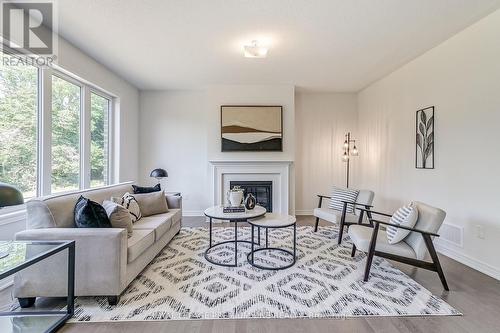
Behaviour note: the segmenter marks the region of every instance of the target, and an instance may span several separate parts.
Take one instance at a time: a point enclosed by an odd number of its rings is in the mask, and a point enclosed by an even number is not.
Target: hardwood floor
[[[180,321],[101,323],[67,324],[59,331],[66,333],[85,333],[118,332],[122,333],[143,332],[153,332],[157,333],[170,332],[212,332],[216,333],[231,332],[268,332],[272,333],[283,332],[344,332],[426,332],[472,332],[476,333],[485,332],[500,332],[500,282],[444,256],[439,256],[450,287],[450,292],[445,292],[436,273],[414,268],[398,263],[392,263],[433,293],[446,301],[464,314],[463,316],[407,317],[388,317],[345,319],[260,319],[238,320],[200,320]],[[183,226],[205,226],[204,218],[183,218]],[[314,220],[311,216],[306,217],[300,216],[297,221],[301,225],[313,225]],[[324,221],[319,225],[327,225]],[[0,298],[6,293],[0,293]]]

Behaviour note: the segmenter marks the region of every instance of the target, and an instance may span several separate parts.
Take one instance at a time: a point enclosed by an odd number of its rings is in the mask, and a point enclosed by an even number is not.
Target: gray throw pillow
[[[131,237],[133,232],[133,225],[131,217],[128,210],[124,207],[114,202],[107,200],[105,200],[102,205],[106,211],[107,215],[113,228],[122,228],[127,229],[128,237]]]
[[[168,206],[166,200],[165,194],[162,190],[158,192],[156,192],[141,194],[133,194],[139,206],[141,213],[144,217],[168,212]]]

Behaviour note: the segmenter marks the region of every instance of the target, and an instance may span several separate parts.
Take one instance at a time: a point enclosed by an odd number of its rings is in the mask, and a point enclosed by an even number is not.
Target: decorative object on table
[[[416,111],[416,140],[415,165],[417,169],[434,169],[434,106],[433,106]]]
[[[245,208],[249,210],[255,209],[254,208],[256,204],[256,200],[255,196],[251,193],[248,193],[245,199]]]
[[[145,187],[134,185],[132,185],[133,191],[134,194],[145,193],[149,193],[161,191],[161,187],[160,183],[159,183],[152,187]]]
[[[157,168],[157,169],[152,170],[150,174],[150,177],[155,178],[158,182],[157,184],[161,186],[161,182],[164,178],[168,178],[168,174],[166,170],[161,168]],[[163,188],[165,188],[164,186]]]
[[[229,206],[225,206],[224,208],[223,206],[223,213],[244,213],[245,211],[245,207],[243,206],[239,206],[233,207]]]
[[[237,207],[242,205],[244,196],[244,192],[242,188],[238,186],[235,186],[229,190],[228,191],[226,195],[227,195],[227,200],[229,204],[229,206],[233,207]]]
[[[24,203],[23,195],[18,189],[13,186],[0,182],[0,209],[4,207],[11,206],[20,205]],[[9,254],[8,250],[6,251],[0,251],[0,259],[8,256]]]
[[[356,140],[355,140],[351,138],[351,134],[349,131],[345,136],[345,140],[343,146],[344,154],[343,152],[342,160],[347,163],[346,164],[346,188],[349,188],[350,164],[350,160],[352,156],[358,156],[358,150],[355,143]]]
[[[282,137],[283,135],[283,122],[282,118],[283,106],[241,106],[223,105],[221,108],[221,152],[238,151],[283,151]]]
[[[79,228],[111,228],[112,226],[108,217],[106,210],[100,204],[82,196],[80,196],[75,206],[74,213],[75,225]]]

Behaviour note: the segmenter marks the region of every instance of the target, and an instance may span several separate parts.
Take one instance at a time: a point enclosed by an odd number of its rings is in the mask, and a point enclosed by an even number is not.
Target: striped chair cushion
[[[412,204],[401,207],[397,210],[390,219],[389,223],[405,226],[410,228],[414,227],[417,221],[418,217],[418,211],[416,207]],[[411,231],[391,226],[387,226],[386,230],[387,238],[389,244],[395,244],[401,241],[409,235]]]
[[[342,212],[344,204],[342,201],[346,201],[355,202],[360,191],[350,189],[335,187],[334,185],[332,192],[332,198],[330,201],[329,208]],[[347,204],[347,213],[354,213],[355,206],[351,204]]]

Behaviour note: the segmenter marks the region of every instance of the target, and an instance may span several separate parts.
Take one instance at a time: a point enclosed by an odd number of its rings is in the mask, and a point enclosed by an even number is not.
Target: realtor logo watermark
[[[56,53],[57,37],[55,32],[56,28],[55,6],[52,1],[40,1],[18,0],[16,1],[2,1],[1,11],[2,25],[2,46],[3,50],[23,57],[25,61],[34,61],[38,65],[49,65],[54,61]]]

